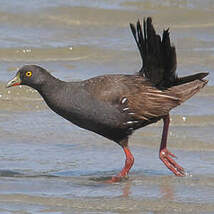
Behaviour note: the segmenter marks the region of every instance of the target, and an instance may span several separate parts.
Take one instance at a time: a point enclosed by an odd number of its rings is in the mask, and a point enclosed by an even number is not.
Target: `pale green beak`
[[[16,86],[21,84],[20,73],[18,72],[14,78],[7,83],[6,87],[8,88],[9,87]]]

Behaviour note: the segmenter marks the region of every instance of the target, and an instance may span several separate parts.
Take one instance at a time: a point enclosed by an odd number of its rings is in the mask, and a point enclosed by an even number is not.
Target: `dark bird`
[[[65,82],[54,77],[43,68],[36,65],[25,65],[18,71],[14,79],[7,83],[7,87],[18,85],[27,85],[37,90],[44,99],[48,106],[55,112],[66,119],[82,128],[92,131],[109,139],[120,145],[124,150],[126,157],[125,165],[121,172],[111,179],[112,182],[118,181],[127,176],[134,162],[134,158],[129,149],[128,144],[128,138],[135,130],[163,119],[163,129],[159,155],[164,164],[177,176],[184,176],[185,172],[183,168],[174,161],[174,156],[167,148],[167,137],[170,120],[169,111],[182,103],[191,97],[207,84],[208,81],[204,79],[209,73],[198,73],[190,76],[180,77],[176,76],[176,52],[175,47],[171,44],[168,30],[163,31],[162,37],[156,33],[152,24],[152,19],[149,17],[143,21],[143,30],[139,20],[136,25],[130,24],[131,30],[141,55],[143,66],[137,74],[129,75],[120,74],[99,76],[82,81],[76,82]]]

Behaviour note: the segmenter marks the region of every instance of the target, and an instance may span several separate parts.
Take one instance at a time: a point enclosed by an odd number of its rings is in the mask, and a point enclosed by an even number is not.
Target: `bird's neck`
[[[41,86],[37,88],[37,90],[44,99],[46,100],[46,96],[47,97],[54,93],[61,88],[64,82],[64,81],[58,79],[51,75],[50,75],[47,80],[48,81],[43,82]]]

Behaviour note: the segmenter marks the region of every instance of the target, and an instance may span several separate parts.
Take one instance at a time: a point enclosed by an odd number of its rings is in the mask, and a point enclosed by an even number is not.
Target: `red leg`
[[[166,147],[167,141],[168,131],[170,120],[169,115],[167,115],[167,116],[163,118],[164,124],[163,130],[161,143],[160,148],[160,152],[159,154],[160,158],[162,161],[168,168],[170,170],[177,176],[185,176],[185,172],[183,168],[175,162],[173,158],[177,157],[176,156],[170,152],[168,150]]]
[[[125,153],[126,157],[125,165],[121,172],[115,176],[113,176],[110,182],[118,182],[120,181],[128,175],[129,171],[133,165],[134,163],[134,158],[127,145],[122,147],[124,148],[123,149]]]

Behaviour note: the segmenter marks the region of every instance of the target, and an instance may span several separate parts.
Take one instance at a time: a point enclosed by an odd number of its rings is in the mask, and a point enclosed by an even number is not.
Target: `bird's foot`
[[[170,170],[177,176],[184,176],[186,175],[184,170],[181,166],[177,164],[173,158],[177,158],[176,157],[173,153],[170,152],[165,148],[160,151],[160,158],[162,161],[168,168]]]
[[[128,179],[128,176],[127,175],[125,176],[120,175],[120,172],[118,175],[114,176],[112,176],[112,178],[108,180],[107,179],[107,183],[112,183],[121,182]]]
[[[125,165],[121,172],[115,176],[113,176],[109,181],[108,179],[108,183],[113,183],[122,181],[128,178],[128,175],[129,171],[133,165],[134,163],[134,158],[129,149],[128,146],[124,146],[123,149],[125,153],[126,157]]]

